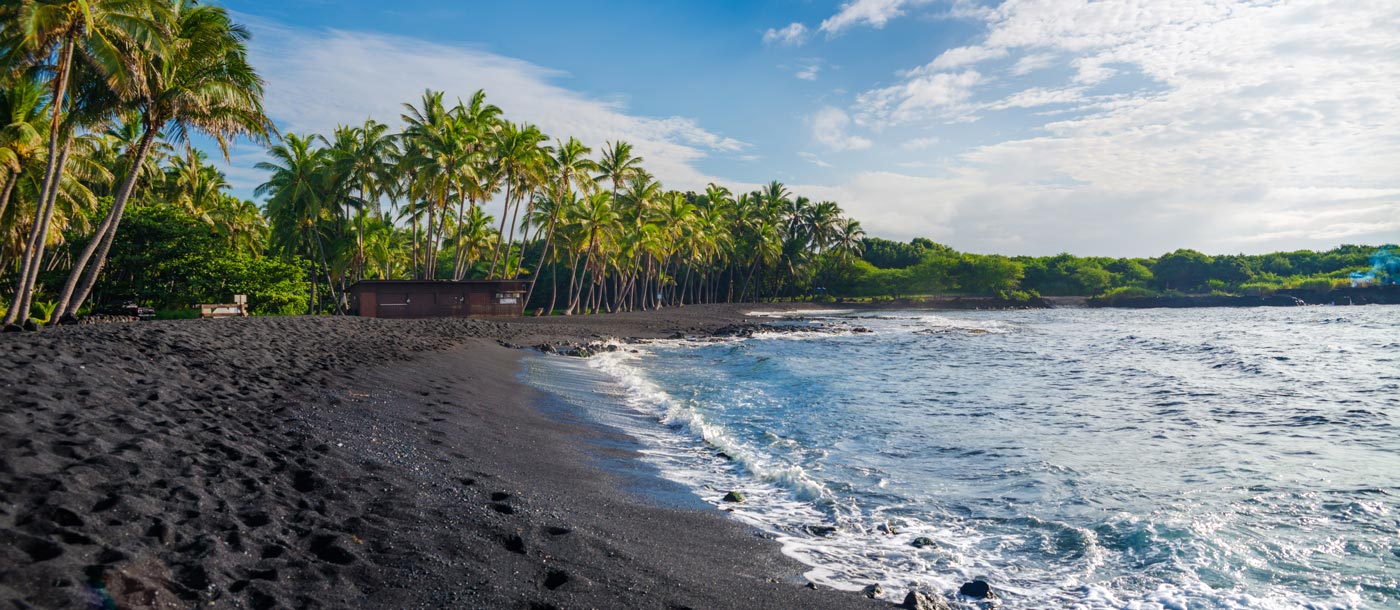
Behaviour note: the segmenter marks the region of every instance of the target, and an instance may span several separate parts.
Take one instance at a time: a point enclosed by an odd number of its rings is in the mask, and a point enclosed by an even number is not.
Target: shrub
[[[1101,300],[1111,302],[1123,299],[1142,298],[1150,298],[1162,296],[1162,293],[1148,288],[1137,286],[1124,286],[1111,289],[1094,298]]]

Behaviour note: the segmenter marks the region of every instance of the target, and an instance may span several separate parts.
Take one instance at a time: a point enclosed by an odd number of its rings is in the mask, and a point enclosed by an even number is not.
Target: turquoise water
[[[790,322],[824,330],[717,342],[661,341],[582,361],[555,357],[531,359],[526,378],[637,438],[647,461],[706,500],[777,536],[788,553],[812,566],[807,578],[827,586],[852,589],[880,581],[893,600],[912,587],[951,593],[963,581],[982,576],[1004,595],[1003,608],[1400,608],[1400,307],[1342,308],[825,313]],[[750,500],[737,506],[719,502],[728,489],[742,490]],[[921,535],[936,543],[919,549],[908,544]]]

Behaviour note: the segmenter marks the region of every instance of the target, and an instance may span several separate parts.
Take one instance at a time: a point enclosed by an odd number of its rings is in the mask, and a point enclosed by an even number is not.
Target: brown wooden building
[[[385,318],[484,317],[517,317],[522,315],[530,281],[501,281],[387,280],[363,280],[350,287],[349,296],[351,312],[359,316]]]

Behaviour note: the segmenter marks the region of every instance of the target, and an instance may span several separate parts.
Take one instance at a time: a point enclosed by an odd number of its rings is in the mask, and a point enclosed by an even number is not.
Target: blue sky
[[[321,132],[368,117],[396,123],[401,102],[415,101],[426,87],[464,98],[479,87],[514,120],[538,123],[551,136],[577,136],[597,149],[609,138],[634,142],[652,171],[670,188],[698,190],[712,180],[740,191],[777,178],[808,198],[837,200],[874,235],[898,239],[925,236],[973,252],[1152,256],[1180,246],[1221,253],[1388,242],[1400,239],[1400,35],[1400,4],[1391,0],[781,0],[766,2],[485,2],[331,0],[224,1],[254,33],[253,60],[268,82],[267,108],[283,131]],[[242,195],[266,177],[250,168],[262,156],[257,146],[241,145],[226,173]]]

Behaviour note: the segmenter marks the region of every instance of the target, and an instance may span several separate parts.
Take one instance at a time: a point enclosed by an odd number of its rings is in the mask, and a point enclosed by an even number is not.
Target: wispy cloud
[[[807,27],[803,24],[799,22],[794,22],[780,29],[768,28],[763,35],[763,43],[770,44],[799,45],[806,41],[808,32]]]
[[[908,6],[926,3],[930,0],[851,0],[843,4],[838,12],[822,22],[819,29],[829,35],[835,35],[845,30],[858,25],[866,25],[877,29],[882,28],[890,21],[904,14]]]
[[[814,59],[804,62],[795,74],[796,78],[803,80],[816,81],[824,65],[820,60]]]
[[[814,153],[803,151],[797,153],[799,157],[814,165],[824,168],[829,168],[833,165],[823,160],[819,156]]]
[[[950,114],[971,96],[973,87],[982,81],[982,74],[975,70],[967,70],[959,73],[941,72],[915,75],[903,83],[862,93],[857,98],[856,106],[861,123],[877,127],[929,118],[933,116]]]
[[[901,148],[912,151],[923,150],[931,147],[941,142],[940,138],[933,136],[918,137],[907,140],[901,144]]]
[[[851,126],[852,120],[845,112],[835,107],[827,106],[814,113],[809,119],[813,139],[834,151],[857,150],[869,148],[873,143],[869,139],[849,134],[848,130]]]

